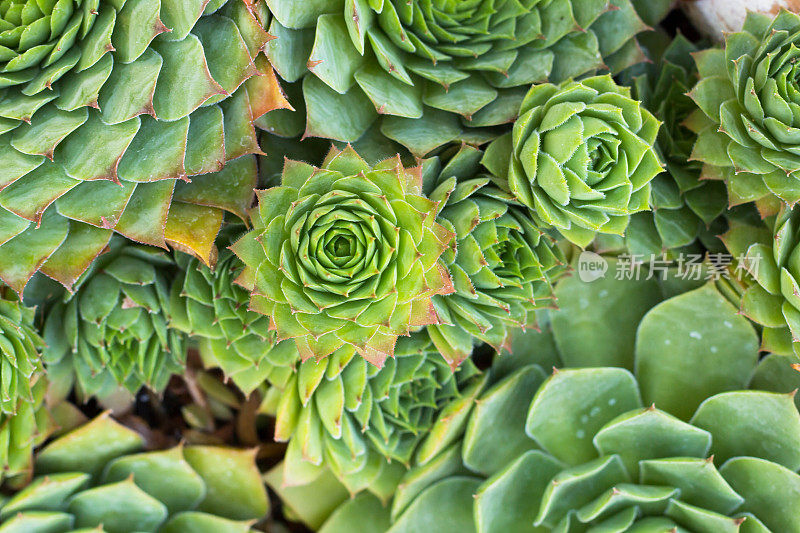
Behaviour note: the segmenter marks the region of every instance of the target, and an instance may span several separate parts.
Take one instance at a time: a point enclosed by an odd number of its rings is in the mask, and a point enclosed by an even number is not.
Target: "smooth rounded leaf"
[[[626,370],[619,368],[591,368],[586,369],[569,369],[557,371],[540,387],[531,404],[525,428],[527,434],[536,440],[538,444],[556,458],[568,464],[579,464],[596,458],[598,454],[591,440],[603,426],[621,414],[642,406],[635,378]]]
[[[688,419],[704,399],[723,391],[744,388],[755,366],[758,356],[758,339],[752,325],[709,283],[698,289],[672,298],[654,307],[644,318],[639,327],[636,343],[636,376],[639,381],[644,402],[648,404],[653,403],[659,408],[684,420]],[[690,368],[691,379],[686,378]]]

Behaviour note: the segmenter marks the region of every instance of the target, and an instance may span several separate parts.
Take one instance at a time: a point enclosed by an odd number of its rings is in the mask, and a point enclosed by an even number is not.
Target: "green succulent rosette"
[[[456,151],[423,161],[423,181],[431,199],[439,203],[440,210],[438,221],[456,235],[451,246],[442,256],[452,276],[455,293],[433,298],[437,313],[444,323],[439,325],[428,325],[427,330],[437,348],[451,365],[455,366],[471,355],[475,342],[487,342],[498,352],[508,348],[512,332],[519,328],[536,328],[536,310],[554,306],[552,283],[564,269],[564,258],[553,239],[537,226],[523,206],[479,165],[483,154],[480,150],[465,145]]]
[[[391,496],[385,487],[401,473],[417,454],[425,454],[447,436],[444,431],[431,432],[438,420],[447,418],[452,425],[462,424],[484,382],[479,371],[470,360],[465,361],[454,372],[423,331],[398,340],[394,355],[380,369],[359,357],[353,347],[343,347],[321,361],[310,359],[298,364],[297,371],[281,389],[276,411],[275,440],[289,442],[283,470],[283,484],[290,486],[304,484],[320,476],[324,469],[329,469],[352,494],[368,487],[386,500]]]
[[[695,242],[716,252],[723,248],[715,236],[725,231],[725,224],[721,217],[728,206],[727,189],[720,181],[702,179],[702,163],[690,158],[697,135],[687,127],[686,121],[698,108],[686,94],[697,82],[697,72],[692,54],[698,51],[697,47],[680,34],[671,40],[661,32],[644,34],[640,41],[645,45],[652,62],[635,66],[623,73],[623,83],[632,87],[634,96],[663,123],[656,140],[656,147],[666,166],[666,172],[655,177],[651,183],[651,198],[652,212],[644,212],[633,215],[625,237],[626,247],[634,254],[647,255],[698,247]]]
[[[145,440],[137,433],[119,424],[104,414],[87,424],[56,439],[38,453],[35,464],[36,477],[31,484],[3,501],[0,507],[0,532],[48,533],[56,531],[87,531],[172,533],[194,531],[249,533],[254,522],[264,517],[269,507],[266,491],[255,463],[254,451],[210,446],[180,446],[164,451],[144,451]]]
[[[734,268],[743,285],[740,304],[742,313],[761,326],[763,350],[782,355],[800,354],[800,304],[798,284],[800,277],[800,265],[796,251],[800,243],[800,210],[783,207],[777,215],[755,223],[736,219],[732,220],[730,229],[722,238],[734,259]]]
[[[379,366],[393,354],[398,336],[408,335],[412,329],[438,322],[431,296],[453,292],[450,276],[439,258],[453,236],[435,221],[437,204],[423,196],[420,168],[406,170],[397,158],[370,166],[349,147],[344,150],[332,149],[319,169],[306,163],[286,160],[280,186],[258,192],[259,204],[250,214],[254,228],[233,245],[232,249],[246,266],[238,281],[252,292],[250,308],[268,316],[279,341],[293,338],[302,359],[325,357],[345,346],[352,346],[362,357]]]
[[[207,262],[225,211],[246,219],[257,177],[255,154],[260,153],[252,121],[265,112],[284,103],[274,74],[262,50],[268,38],[264,25],[268,15],[264,1],[218,0],[63,0],[29,1],[7,0],[0,7],[0,175],[0,277],[19,294],[37,269],[70,287],[101,251],[115,232],[138,242],[164,248],[169,244],[192,251]]]
[[[800,198],[800,121],[793,110],[800,102],[796,61],[800,16],[783,10],[773,18],[749,12],[742,31],[726,35],[725,49],[708,49],[695,55],[700,79],[689,95],[700,109],[689,123],[698,136],[691,158],[703,162],[703,178],[721,180],[727,185],[731,206],[754,201],[762,213],[774,214],[781,203],[795,204]]]
[[[269,32],[276,38],[268,43],[265,51],[279,75],[288,82],[302,83],[307,136],[319,136],[347,142],[357,141],[380,117],[380,132],[421,156],[450,141],[482,141],[495,136],[492,127],[512,122],[528,85],[549,80],[554,82],[606,70],[616,72],[645,58],[633,36],[647,28],[629,0],[484,0],[466,1],[328,0],[313,2],[298,0],[268,0],[267,4],[272,15]]]
[[[185,335],[169,325],[170,310],[169,279],[175,272],[174,260],[165,252],[155,248],[128,243],[120,237],[114,237],[108,250],[98,258],[77,282],[74,291],[53,302],[45,312],[44,338],[47,345],[43,352],[43,360],[49,373],[62,379],[73,379],[80,395],[85,398],[110,394],[120,385],[133,394],[145,385],[156,391],[163,390],[171,375],[182,371],[186,354]]]
[[[213,270],[200,262],[197,258],[181,253],[175,255],[180,272],[172,283],[170,298],[170,326],[186,333],[198,346],[200,356],[207,367],[217,367],[245,393],[249,394],[266,381],[274,383],[285,383],[294,372],[299,356],[292,341],[275,344],[276,333],[269,329],[269,318],[248,308],[250,295],[246,289],[234,282],[242,273],[244,265],[230,250],[223,249]]]
[[[597,76],[578,81],[567,81],[559,85],[541,84],[531,87],[524,99],[512,132],[497,139],[487,148],[483,163],[496,176],[507,179],[510,190],[516,199],[533,210],[543,226],[553,227],[573,243],[585,248],[598,234],[623,235],[633,214],[650,209],[651,180],[664,170],[654,147],[660,122],[637,101],[632,99],[629,88],[616,85],[610,76]]]
[[[35,375],[41,371],[40,353],[45,344],[34,326],[34,309],[26,307],[12,296],[9,289],[0,285],[0,413],[7,415],[14,415],[20,401],[33,402],[32,386],[36,380]]]
[[[631,281],[604,278],[586,283],[575,277],[562,280],[556,290],[565,306],[552,313],[551,327],[516,339],[529,350],[514,357],[496,358],[489,373],[494,384],[479,396],[461,439],[429,461],[415,465],[401,478],[389,509],[367,492],[345,503],[330,515],[320,532],[340,533],[357,523],[378,524],[370,531],[400,533],[433,529],[444,532],[559,531],[792,531],[800,527],[796,512],[800,483],[800,414],[791,394],[748,388],[759,357],[756,331],[710,283],[691,290],[679,279]],[[692,380],[685,379],[685,368],[692,368]],[[586,301],[598,301],[597,309],[584,305]],[[557,366],[549,376],[542,368]]]

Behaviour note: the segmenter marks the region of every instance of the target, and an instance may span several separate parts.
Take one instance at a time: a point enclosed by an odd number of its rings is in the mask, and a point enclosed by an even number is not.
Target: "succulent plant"
[[[486,129],[513,121],[527,85],[549,80],[557,83],[568,78],[606,70],[616,72],[644,58],[633,36],[647,28],[629,0],[593,1],[492,0],[427,2],[423,0],[354,2],[338,0],[311,3],[300,0],[268,0],[267,4],[273,17],[268,30],[276,38],[267,44],[266,53],[280,76],[288,82],[302,83],[306,114],[306,134],[350,142],[360,139],[381,114],[380,132],[421,156],[441,145],[455,140],[472,141],[488,140],[494,133]]]
[[[450,424],[462,423],[483,383],[478,369],[468,359],[454,372],[423,331],[398,340],[394,356],[386,360],[382,368],[375,367],[357,355],[353,347],[345,346],[321,361],[310,359],[299,364],[296,372],[281,391],[276,410],[275,440],[289,442],[284,469],[284,484],[297,485],[308,481],[309,476],[318,476],[321,467],[328,467],[353,493],[376,482],[375,478],[411,463],[415,454],[425,454],[438,440],[432,436],[427,444],[421,445],[438,419],[448,418]]]
[[[642,407],[642,386],[626,369],[612,368],[563,369],[546,379],[536,366],[517,371],[485,394],[471,418],[462,445],[461,459],[466,467],[483,476],[455,473],[431,484],[404,508],[394,507],[400,513],[390,531],[399,533],[432,523],[440,513],[460,518],[467,527],[463,529],[449,528],[441,531],[562,531],[569,528],[613,527],[617,530],[670,531],[738,531],[740,526],[761,531],[792,531],[800,525],[792,508],[796,505],[800,463],[800,416],[790,395],[759,391],[724,392],[705,399],[688,423],[654,406]],[[519,404],[514,415],[498,416]]]
[[[794,509],[800,484],[800,417],[792,394],[745,389],[758,360],[756,332],[711,283],[658,302],[679,288],[672,282],[603,279],[588,283],[569,277],[556,287],[565,306],[554,313],[550,332],[524,335],[530,350],[515,357],[497,358],[490,371],[494,385],[479,396],[461,440],[426,463],[414,465],[401,479],[390,509],[380,506],[368,492],[340,506],[320,530],[325,533],[344,532],[353,520],[384,525],[374,531],[408,532],[434,528],[438,531],[553,531],[607,529],[618,531],[734,531],[749,527],[762,531],[792,531],[800,526]],[[619,364],[619,351],[632,353],[632,359],[623,363],[636,371],[605,364]],[[555,363],[558,368],[548,378],[541,367]],[[692,380],[684,379],[686,368],[692,368]],[[607,323],[595,320],[598,315],[610,317]],[[596,300],[597,309],[582,304]]]
[[[796,56],[800,16],[782,9],[774,19],[755,13],[748,14],[742,32],[727,34],[725,50],[715,48],[699,52],[695,57],[701,79],[689,95],[703,112],[689,123],[698,136],[691,158],[704,162],[703,178],[722,180],[727,185],[731,205],[755,201],[763,214],[774,214],[781,203],[795,204],[800,198],[800,121],[791,110],[800,103],[798,94]]]
[[[198,344],[200,356],[207,367],[218,367],[247,395],[266,381],[285,384],[291,374],[299,357],[293,342],[287,341],[275,344],[275,331],[269,330],[269,318],[248,308],[250,293],[235,282],[245,266],[230,250],[222,249],[213,271],[194,257],[181,253],[176,254],[176,261],[181,271],[172,283],[170,299],[170,325],[186,333]]]
[[[78,390],[84,398],[109,394],[121,385],[132,394],[145,385],[157,391],[163,389],[171,375],[181,371],[185,353],[185,337],[183,333],[169,326],[170,307],[168,278],[174,271],[174,262],[168,254],[156,248],[129,243],[121,237],[114,237],[106,252],[99,257],[75,284],[75,291],[55,301],[46,312],[44,335],[47,345],[43,352],[43,360],[49,372],[75,380]]]
[[[597,76],[578,81],[567,81],[559,85],[541,84],[532,86],[523,101],[512,132],[497,139],[487,149],[482,163],[496,176],[508,179],[509,188],[517,200],[532,209],[543,225],[555,227],[565,238],[582,247],[587,246],[598,233],[622,235],[627,227],[631,214],[650,209],[651,180],[663,170],[654,146],[660,122],[636,100],[630,99],[630,88],[617,86],[610,76]]]
[[[757,335],[749,321],[711,283],[684,279],[673,269],[665,279],[621,280],[609,275],[586,283],[577,276],[561,278],[556,287],[560,309],[546,312],[550,320],[541,320],[541,331],[520,332],[513,337],[513,355],[495,357],[486,377],[492,387],[481,391],[466,425],[449,426],[449,438],[431,454],[417,454],[409,470],[392,485],[393,502],[387,506],[376,496],[375,483],[349,500],[328,473],[303,486],[284,486],[277,492],[298,518],[324,533],[340,533],[357,526],[367,532],[446,531],[549,531],[551,526],[533,527],[542,492],[537,493],[525,483],[536,478],[545,486],[560,469],[525,470],[530,476],[517,477],[493,492],[499,497],[483,496],[478,486],[489,487],[518,461],[530,467],[528,453],[547,458],[552,454],[562,461],[560,454],[585,453],[585,463],[598,457],[591,440],[595,432],[612,419],[601,414],[631,412],[647,421],[666,422],[665,433],[648,433],[652,425],[630,430],[643,440],[635,449],[664,454],[663,449],[647,440],[670,442],[684,438],[687,422],[714,398],[752,399],[760,413],[773,412],[759,423],[747,416],[719,415],[719,421],[736,420],[736,426],[724,431],[728,441],[752,443],[795,456],[800,418],[791,400],[800,376],[793,386],[773,380],[778,371],[785,375],[787,367],[759,362]],[[540,407],[554,434],[560,431],[568,435],[550,448],[524,434],[530,404],[546,376],[544,369],[554,368],[550,389],[557,391],[558,401]],[[628,408],[596,398],[635,389],[635,401]],[[574,528],[584,527],[573,516],[589,500],[565,507]],[[438,486],[456,487],[465,475],[470,481],[459,495]],[[275,486],[284,473],[277,468],[267,475]],[[580,386],[558,376],[582,375]],[[757,385],[774,392],[740,391]],[[712,448],[721,465],[727,452]],[[319,502],[310,497],[321,490],[327,494]],[[685,368],[693,368],[692,380],[684,380]],[[767,493],[779,507],[786,501]],[[431,433],[442,432],[437,421]],[[781,442],[774,449],[763,442]],[[640,408],[654,403],[658,410]],[[606,386],[602,385],[607,376],[614,376]],[[609,257],[610,268],[616,267],[615,260]],[[660,511],[643,508],[643,514]],[[773,460],[760,452],[754,456]]]
[[[441,210],[438,221],[456,235],[451,246],[442,256],[452,275],[455,293],[434,297],[434,305],[444,324],[428,326],[427,330],[437,348],[451,365],[457,365],[472,353],[474,342],[487,342],[498,352],[507,347],[512,331],[517,328],[536,327],[536,310],[553,305],[552,283],[564,268],[564,258],[551,237],[538,228],[524,207],[516,202],[503,183],[493,179],[480,167],[481,151],[466,145],[450,153],[423,161],[423,181],[431,199],[437,202]]]
[[[260,153],[252,121],[268,110],[285,104],[273,72],[261,50],[268,38],[264,25],[267,14],[264,1],[216,0],[212,1],[106,0],[29,2],[8,0],[0,8],[0,64],[2,92],[0,103],[0,278],[20,294],[31,276],[40,269],[69,288],[107,244],[113,231],[141,243],[164,247],[169,243],[210,261],[212,244],[226,211],[245,219],[258,173],[254,154]]]
[[[795,257],[800,241],[799,236],[800,210],[783,207],[778,215],[769,217],[762,223],[755,225],[736,219],[732,220],[730,229],[722,238],[736,262],[735,269],[746,287],[741,297],[741,309],[743,314],[762,327],[762,346],[765,351],[786,355],[800,352],[800,301],[797,296],[800,273]]]
[[[698,51],[697,47],[680,34],[670,41],[663,32],[649,32],[640,39],[652,61],[632,67],[623,73],[624,84],[632,87],[634,96],[662,123],[656,142],[656,147],[666,165],[666,172],[655,177],[651,183],[651,199],[652,211],[634,214],[625,236],[626,244],[631,253],[644,255],[657,254],[667,250],[684,249],[699,240],[705,247],[719,252],[723,247],[715,237],[726,229],[722,216],[728,205],[727,190],[723,182],[712,180],[701,180],[703,164],[690,158],[697,135],[684,124],[695,113],[701,113],[686,94],[697,82],[697,71],[691,55]]]
[[[343,346],[352,346],[361,356],[377,365],[393,354],[397,337],[409,334],[412,329],[440,321],[430,300],[433,295],[451,293],[453,288],[448,272],[439,259],[453,235],[435,222],[436,204],[421,195],[422,183],[420,169],[405,170],[397,157],[371,167],[349,147],[344,150],[332,149],[320,169],[298,161],[286,161],[280,186],[258,192],[259,204],[251,213],[254,228],[233,245],[232,249],[246,266],[237,281],[253,292],[249,308],[270,316],[271,325],[277,332],[277,340],[294,339],[302,359],[327,356]]]
[[[14,414],[0,413],[0,483],[9,486],[18,486],[27,484],[32,474],[34,448],[43,443],[56,428],[56,424],[45,403],[45,395],[47,391],[47,380],[41,375],[35,374],[31,377],[29,386],[31,393],[31,398],[27,400],[19,400]]]
[[[14,414],[20,402],[34,402],[34,397],[31,389],[36,379],[35,375],[41,372],[40,352],[45,343],[34,327],[34,309],[26,307],[9,294],[9,289],[0,285],[0,414]]]
[[[139,434],[119,424],[105,414],[48,444],[37,456],[35,466],[37,476],[31,484],[4,501],[0,509],[0,531],[22,531],[33,533],[60,531],[154,532],[165,533],[193,531],[250,532],[252,524],[264,516],[268,509],[267,495],[254,460],[254,451],[208,446],[180,446],[164,451],[143,452],[144,440]]]

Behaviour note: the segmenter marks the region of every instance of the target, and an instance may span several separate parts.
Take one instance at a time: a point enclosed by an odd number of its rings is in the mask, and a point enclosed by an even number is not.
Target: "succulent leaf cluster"
[[[736,270],[745,274],[743,278],[744,286],[740,304],[742,313],[762,327],[762,343],[764,350],[782,355],[797,353],[800,348],[800,303],[797,297],[800,272],[797,256],[800,233],[800,210],[783,207],[778,214],[754,225],[738,219],[732,220],[730,229],[723,237],[726,246],[736,259]]]
[[[616,72],[645,58],[633,36],[647,28],[629,0],[594,1],[546,0],[409,1],[375,0],[361,2],[334,0],[316,2],[273,0],[267,2],[272,18],[268,31],[276,38],[267,44],[267,55],[281,77],[288,82],[301,83],[306,112],[306,134],[351,142],[358,140],[382,114],[380,132],[421,156],[450,141],[485,140],[493,136],[490,128],[512,122],[527,87],[532,83],[555,82],[600,71]]]
[[[211,446],[180,446],[164,451],[145,452],[143,437],[103,414],[87,424],[60,437],[46,446],[37,457],[35,467],[37,476],[32,483],[0,505],[0,530],[39,533],[55,531],[144,531],[153,532],[218,531],[248,533],[254,521],[262,518],[268,510],[267,496],[251,451]]]
[[[630,252],[638,254],[658,254],[665,250],[686,249],[698,240],[709,249],[721,249],[714,237],[725,229],[721,218],[728,205],[727,190],[723,182],[702,179],[702,163],[691,158],[692,149],[698,136],[688,126],[699,111],[693,101],[686,95],[697,82],[697,71],[692,55],[700,49],[680,34],[671,40],[663,33],[651,32],[641,38],[652,61],[632,67],[623,73],[624,84],[632,86],[634,96],[663,123],[656,140],[656,146],[667,171],[655,177],[651,183],[651,210],[634,215],[625,236],[625,242]]]
[[[797,133],[800,123],[794,111],[800,103],[798,96],[796,56],[800,16],[782,9],[774,18],[755,13],[748,14],[742,31],[727,35],[725,49],[712,48],[697,53],[695,57],[701,79],[689,94],[702,112],[691,121],[691,126],[699,134],[691,157],[704,163],[703,178],[723,180],[728,188],[731,205],[755,201],[762,213],[774,214],[781,203],[795,204],[800,198],[799,172],[800,168],[800,138]]]
[[[741,31],[726,33],[724,47],[709,47],[681,15],[674,16],[675,0],[0,0],[0,489],[0,533],[148,533],[294,531],[296,521],[322,533],[800,532],[800,137],[800,16],[788,10],[748,15]],[[272,514],[265,483],[282,505]]]
[[[305,484],[319,476],[322,467],[328,467],[352,493],[367,488],[381,494],[377,479],[395,476],[398,469],[410,464],[415,456],[430,453],[444,436],[431,430],[439,420],[449,419],[453,425],[464,419],[484,382],[474,364],[467,359],[454,371],[425,334],[418,333],[399,339],[394,355],[380,368],[370,364],[358,355],[353,347],[344,346],[322,361],[310,359],[298,364],[297,371],[280,392],[280,400],[276,409],[275,440],[289,441],[282,482],[287,485]]]
[[[249,309],[250,293],[235,282],[244,268],[242,262],[229,250],[223,248],[213,271],[195,257],[179,253],[176,258],[180,272],[172,282],[170,298],[170,326],[182,331],[197,343],[200,356],[206,366],[217,367],[245,393],[249,394],[266,381],[283,385],[292,373],[299,356],[292,341],[276,343],[276,333],[269,328],[269,317]]]
[[[43,444],[56,428],[57,425],[46,404],[46,396],[48,389],[48,382],[44,377],[33,375],[30,382],[31,396],[29,400],[19,400],[15,412],[11,414],[7,413],[0,414],[0,483],[12,487],[24,486],[29,482],[32,475],[34,449]]]
[[[706,399],[688,422],[653,406],[643,407],[640,397],[642,387],[627,370],[616,368],[565,369],[545,378],[535,366],[516,372],[487,392],[473,415],[464,438],[461,459],[467,468],[486,477],[455,473],[435,481],[402,509],[390,531],[408,531],[435,522],[436,509],[446,509],[476,531],[531,530],[559,531],[571,527],[610,527],[649,531],[669,530],[720,531],[751,527],[761,531],[790,531],[798,526],[797,516],[788,509],[797,504],[795,491],[799,483],[797,445],[800,438],[800,416],[790,395],[757,391],[725,392]],[[486,457],[484,448],[500,434],[510,446],[503,446],[504,457]],[[521,417],[502,420],[509,425],[496,427],[497,413],[522,402]],[[736,417],[743,409],[760,414],[756,417]]]
[[[0,165],[0,279],[20,293],[37,269],[70,287],[108,243],[114,231],[140,243],[163,247],[168,243],[191,251],[207,261],[225,211],[245,219],[257,174],[254,155],[260,153],[252,121],[281,102],[272,68],[261,51],[268,37],[264,25],[267,14],[264,2],[188,0],[184,2],[153,0],[69,0],[34,2],[7,0],[0,8]]]
[[[45,366],[63,378],[73,380],[83,397],[108,395],[121,385],[133,395],[144,385],[158,391],[165,387],[171,375],[182,371],[186,348],[185,335],[169,325],[170,305],[168,278],[175,273],[174,261],[167,253],[152,247],[130,244],[121,238],[114,238],[106,252],[98,258],[77,282],[74,294],[66,292],[46,312],[44,335],[47,345],[43,353]]]
[[[520,106],[520,112],[511,132],[496,140],[488,148],[483,162],[494,175],[507,178],[509,187],[516,200],[532,209],[544,225],[556,228],[565,238],[584,248],[599,233],[623,235],[633,214],[650,209],[651,180],[664,169],[654,148],[660,122],[637,101],[632,99],[629,88],[618,86],[610,76],[597,76],[578,81],[567,81],[559,85],[539,84],[531,87]]]
[[[41,373],[40,353],[45,343],[34,326],[34,309],[26,307],[15,299],[5,299],[8,288],[0,286],[0,413],[14,415],[20,402],[34,402],[32,388],[37,379],[36,375]]]
[[[616,530],[736,531],[746,527],[761,531],[789,531],[797,527],[795,487],[800,483],[800,414],[790,393],[746,389],[757,362],[755,330],[711,284],[687,291],[672,284],[648,280],[628,286],[624,281],[603,280],[600,287],[570,277],[558,285],[565,305],[553,315],[550,329],[516,339],[530,350],[514,359],[497,359],[489,372],[495,384],[481,394],[459,441],[426,462],[415,465],[401,478],[389,509],[367,493],[340,505],[320,530],[326,533],[343,531],[368,515],[374,531],[408,532],[434,527],[444,531],[556,531],[612,527]],[[588,309],[580,303],[615,286],[621,289],[599,309]],[[591,323],[588,318],[614,310],[618,315],[605,324]],[[684,380],[674,366],[694,368],[693,380]],[[542,367],[552,364],[558,366],[548,378]],[[629,361],[619,361],[620,352],[631,354]],[[719,332],[719,323],[731,325]],[[724,339],[734,340],[720,349]],[[610,347],[601,341],[610,337]]]
[[[392,355],[398,336],[410,335],[411,329],[439,322],[431,300],[433,295],[453,292],[452,282],[446,268],[439,259],[453,235],[435,221],[436,204],[422,195],[421,169],[405,169],[398,157],[370,166],[349,147],[344,150],[332,149],[320,169],[298,161],[286,161],[280,185],[258,193],[259,205],[252,213],[254,228],[233,245],[232,249],[247,266],[238,280],[252,292],[250,308],[269,316],[279,340],[294,339],[302,359],[326,357],[344,346],[353,346],[361,356],[377,365]]]
[[[471,355],[474,342],[487,342],[498,352],[509,347],[510,334],[516,329],[536,327],[536,310],[553,306],[553,283],[564,269],[564,259],[553,238],[547,234],[504,186],[503,182],[492,178],[479,164],[483,154],[480,150],[464,145],[455,153],[426,160],[423,165],[423,180],[431,198],[440,205],[439,221],[456,235],[450,247],[442,256],[453,279],[454,290],[452,294],[434,297],[434,304],[443,324],[428,326],[427,330],[437,348],[452,365],[456,365]]]

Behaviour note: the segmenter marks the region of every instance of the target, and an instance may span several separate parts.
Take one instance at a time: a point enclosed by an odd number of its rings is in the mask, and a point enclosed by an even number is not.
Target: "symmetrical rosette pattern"
[[[409,532],[433,529],[444,532],[563,531],[605,530],[618,531],[795,531],[800,525],[795,509],[800,502],[800,417],[792,394],[745,389],[758,359],[756,331],[710,284],[660,302],[663,288],[673,293],[675,286],[650,280],[626,281],[603,280],[587,283],[569,277],[556,287],[566,306],[553,314],[552,332],[524,336],[530,350],[515,357],[495,359],[489,374],[496,383],[478,398],[461,439],[435,457],[412,467],[399,482],[390,510],[366,492],[343,504],[328,520],[321,532],[338,533],[360,521],[378,525],[373,531]],[[603,365],[617,361],[628,352],[635,371]],[[582,304],[604,293],[610,296],[595,309]],[[542,366],[566,366],[547,376]],[[693,368],[692,381],[676,369]],[[593,320],[600,312],[609,317],[609,324]]]
[[[192,340],[198,343],[200,356],[206,366],[220,368],[245,394],[249,394],[264,382],[284,383],[294,371],[299,356],[293,342],[289,341],[275,344],[275,332],[269,330],[269,318],[248,308],[250,295],[246,289],[234,283],[244,268],[242,262],[229,250],[223,249],[213,271],[196,258],[179,252],[175,259],[181,271],[173,282],[170,301],[170,325],[188,334]]]
[[[342,347],[321,362],[310,359],[302,362],[281,392],[276,411],[275,440],[289,442],[284,468],[283,482],[288,485],[302,484],[319,475],[322,467],[328,468],[353,493],[375,484],[378,478],[395,478],[419,451],[420,443],[427,438],[433,425],[440,419],[464,417],[463,411],[470,408],[483,383],[479,371],[468,359],[454,372],[423,332],[399,339],[394,355],[380,369],[360,358],[351,346]]]
[[[0,285],[0,413],[14,415],[20,402],[33,402],[32,386],[36,381],[35,373],[41,371],[40,352],[45,343],[34,327],[34,309],[26,307],[15,299],[7,288]],[[6,295],[14,299],[5,299]]]
[[[512,133],[499,138],[487,148],[484,163],[495,176],[507,179],[511,191],[517,200],[532,209],[545,225],[554,227],[566,238],[584,248],[599,233],[622,235],[627,227],[631,214],[650,209],[651,180],[663,170],[654,146],[660,122],[636,100],[630,99],[630,88],[617,86],[610,76],[598,76],[578,81],[568,81],[559,85],[543,84],[531,86],[520,108],[520,115],[514,124]]]
[[[70,287],[107,244],[114,231],[140,243],[163,247],[168,243],[186,249],[209,261],[213,242],[226,211],[245,219],[257,175],[254,155],[260,152],[252,120],[270,109],[284,104],[273,72],[261,51],[268,37],[264,25],[267,15],[264,1],[218,0],[89,0],[27,1],[7,0],[0,7],[0,255],[0,277],[19,293],[37,269]]]
[[[456,235],[451,246],[442,256],[452,276],[455,293],[434,297],[434,304],[443,324],[429,325],[427,329],[438,350],[454,367],[472,353],[474,340],[488,343],[498,351],[509,348],[510,333],[517,328],[536,327],[536,310],[554,305],[552,283],[563,270],[564,258],[552,239],[536,226],[524,206],[515,202],[513,196],[480,167],[481,151],[465,145],[453,153],[425,160],[423,164],[423,181],[431,199],[439,203],[440,210],[438,221]]]
[[[210,446],[180,446],[164,451],[143,452],[145,440],[137,433],[115,422],[105,414],[59,438],[45,447],[36,458],[35,471],[38,476],[31,484],[4,501],[0,508],[0,531],[35,533],[62,531],[89,531],[171,533],[198,531],[249,533],[254,522],[262,518],[268,511],[268,500],[252,451]]]
[[[800,209],[783,207],[776,216],[770,216],[762,223],[755,225],[736,219],[731,220],[731,228],[722,238],[736,262],[735,270],[744,276],[745,289],[741,297],[742,313],[762,327],[762,344],[764,350],[782,355],[800,353],[800,266],[797,251],[800,247]]]
[[[332,149],[320,169],[301,162],[287,160],[279,186],[258,192],[259,204],[250,214],[254,228],[231,247],[246,265],[238,281],[253,292],[249,308],[269,316],[278,340],[294,339],[302,359],[325,357],[343,346],[352,346],[361,356],[377,365],[393,354],[397,336],[408,335],[413,328],[439,322],[431,300],[432,296],[454,291],[449,274],[439,259],[453,235],[435,221],[437,205],[423,196],[420,168],[405,170],[397,157],[371,167],[349,147],[344,150]]]
[[[703,113],[690,123],[699,136],[691,157],[704,163],[703,178],[723,180],[727,184],[731,205],[755,201],[762,213],[775,213],[781,203],[795,204],[800,198],[800,118],[796,111],[800,101],[799,84],[800,76],[796,62],[800,16],[783,10],[774,19],[755,13],[748,14],[743,31],[726,35],[726,49],[711,49],[700,52],[695,56],[701,79],[690,94]]]
[[[685,124],[695,119],[699,111],[694,103],[686,94],[697,82],[697,72],[692,55],[699,49],[682,35],[677,35],[670,43],[665,34],[652,32],[641,39],[652,62],[635,66],[623,73],[624,84],[632,86],[634,96],[663,123],[656,140],[656,147],[666,167],[666,172],[655,177],[651,183],[651,197],[652,213],[644,212],[633,215],[625,237],[627,248],[634,254],[658,254],[665,250],[673,250],[689,246],[699,239],[704,246],[716,249],[722,246],[712,237],[724,231],[724,224],[720,219],[728,205],[727,190],[723,182],[712,180],[701,180],[702,163],[690,158],[697,135]]]
[[[168,277],[174,272],[174,262],[168,254],[158,249],[129,243],[119,236],[110,242],[109,250],[100,256],[76,283],[75,291],[54,302],[46,312],[44,336],[47,345],[43,352],[43,360],[50,375],[75,380],[78,391],[85,397],[109,394],[121,385],[133,394],[144,385],[156,390],[162,390],[173,373],[180,372],[185,358],[185,337],[183,333],[169,326],[170,308]]]
[[[537,0],[413,1],[291,0],[267,0],[272,17],[268,32],[277,38],[267,44],[266,53],[283,80],[301,82],[307,118],[306,134],[351,142],[361,137],[380,115],[384,115],[379,130],[419,156],[453,140],[478,141],[492,138],[485,128],[513,122],[527,85],[548,80],[558,83],[566,79],[605,70],[616,72],[644,58],[633,36],[647,28],[629,0]]]

